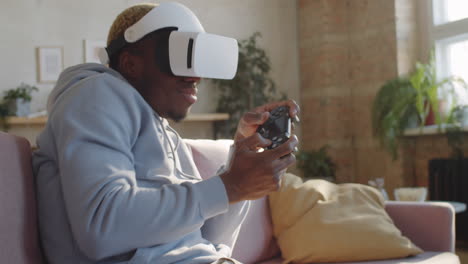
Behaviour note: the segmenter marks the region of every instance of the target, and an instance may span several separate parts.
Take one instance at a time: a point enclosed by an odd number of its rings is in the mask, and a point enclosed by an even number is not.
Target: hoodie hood
[[[121,74],[114,70],[102,64],[92,63],[88,63],[84,64],[81,64],[67,68],[60,75],[56,85],[49,95],[47,105],[47,112],[51,112],[55,104],[63,93],[75,85],[83,80],[102,74],[109,74],[126,82],[128,81],[124,78]]]

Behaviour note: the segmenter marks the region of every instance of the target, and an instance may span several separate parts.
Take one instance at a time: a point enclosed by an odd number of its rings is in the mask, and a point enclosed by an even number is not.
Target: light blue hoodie
[[[97,263],[210,263],[221,257],[228,256],[248,208],[248,202],[229,206],[225,188],[218,175],[202,182],[193,160],[190,151],[164,119],[158,116],[140,95],[118,72],[99,64],[84,64],[69,68],[63,72],[48,101],[49,122],[37,141],[38,151],[34,152],[33,163],[37,189],[41,241],[50,264]]]

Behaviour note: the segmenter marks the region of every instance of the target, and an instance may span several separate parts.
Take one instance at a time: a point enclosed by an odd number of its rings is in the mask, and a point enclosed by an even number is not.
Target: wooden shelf
[[[7,123],[11,126],[19,126],[38,125],[45,125],[47,121],[47,117],[46,116],[42,116],[40,117],[29,118],[25,117],[9,117],[6,119]]]
[[[402,134],[405,136],[418,136],[437,135],[441,135],[445,134],[446,130],[455,127],[452,125],[442,124],[441,126],[435,125],[425,126],[421,128],[415,128],[405,129],[404,133]],[[466,126],[465,126],[461,128],[461,131],[466,132],[468,133],[468,127]]]
[[[190,122],[203,121],[210,121],[208,122],[217,121],[221,121],[228,120],[229,118],[229,114],[225,113],[209,113],[197,114],[193,113],[195,114],[189,114],[186,119],[183,120],[186,121]]]
[[[225,113],[196,113],[192,114],[189,114],[185,120],[184,118],[184,122],[204,122],[223,121],[229,119],[229,114]],[[7,117],[7,123],[11,126],[38,126],[45,125],[47,121],[47,116],[43,116],[39,117],[30,118],[24,117]]]

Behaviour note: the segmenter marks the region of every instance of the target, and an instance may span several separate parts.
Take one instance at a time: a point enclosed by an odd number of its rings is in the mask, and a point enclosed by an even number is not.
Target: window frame
[[[448,53],[448,48],[451,44],[463,41],[468,41],[468,18],[454,21],[441,23],[443,17],[434,10],[433,6],[435,5],[440,9],[444,9],[444,5],[442,5],[436,0],[419,0],[419,20],[421,27],[421,48],[419,56],[426,61],[429,53],[434,49],[435,53],[436,66],[437,76],[444,77],[451,75],[450,63]]]

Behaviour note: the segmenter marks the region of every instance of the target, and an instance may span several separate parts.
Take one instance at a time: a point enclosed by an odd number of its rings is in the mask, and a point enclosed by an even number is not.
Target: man
[[[172,2],[160,5],[142,4],[129,8],[118,16],[110,29],[107,48],[111,67],[97,64],[78,65],[64,70],[48,101],[49,122],[37,141],[39,150],[34,153],[34,172],[36,176],[41,238],[46,256],[50,263],[222,263],[227,261],[241,223],[248,209],[248,201],[262,197],[277,189],[281,175],[295,160],[291,153],[298,143],[295,136],[279,147],[259,153],[258,149],[272,144],[255,132],[257,127],[266,121],[270,110],[281,105],[290,106],[290,115],[295,117],[299,107],[292,101],[269,104],[245,115],[240,122],[229,162],[218,174],[207,180],[201,180],[188,149],[174,130],[169,127],[166,119],[182,120],[196,101],[198,76],[176,76],[177,69],[168,58],[169,37],[173,31],[181,32],[182,25],[177,28],[167,26],[143,34],[142,38],[129,43],[130,26],[141,26],[142,21],[166,24],[158,20],[168,12],[178,13],[165,18],[171,20],[175,18],[196,24],[199,20],[183,6]]]

